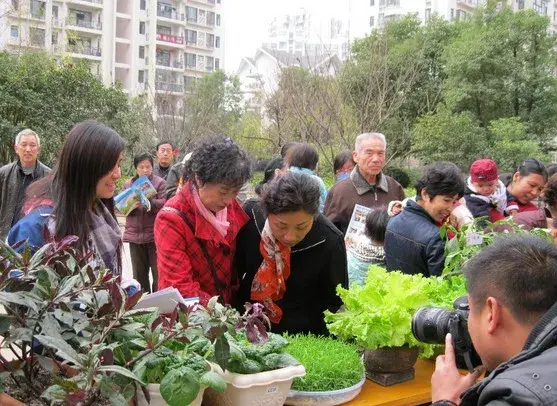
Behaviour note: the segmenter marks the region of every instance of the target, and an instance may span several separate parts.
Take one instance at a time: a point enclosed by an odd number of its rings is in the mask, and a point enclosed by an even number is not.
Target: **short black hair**
[[[467,281],[469,296],[478,306],[482,306],[488,296],[492,296],[508,308],[513,316],[520,322],[524,324],[533,324],[557,302],[557,248],[551,241],[537,236],[520,233],[521,234],[510,234],[498,238],[495,242],[483,249],[465,265],[464,271]]]
[[[300,144],[297,142],[286,142],[281,148],[280,154],[283,159],[285,158],[289,150],[296,145]]]
[[[527,176],[531,174],[536,174],[541,175],[546,182],[548,179],[548,172],[544,164],[539,160],[534,158],[530,158],[523,161],[523,163],[517,168],[517,172],[523,177]]]
[[[289,167],[296,167],[309,169],[313,171],[316,169],[319,159],[319,155],[316,149],[312,146],[306,143],[298,143],[298,144],[289,149],[285,159],[286,165]]]
[[[365,225],[365,233],[372,241],[382,243],[384,242],[385,238],[386,229],[389,218],[388,212],[386,208],[379,208],[374,210],[373,210],[366,216]]]
[[[427,194],[432,198],[438,195],[443,195],[452,196],[456,195],[460,198],[464,195],[465,185],[463,174],[454,163],[441,161],[432,164],[425,167],[423,176],[418,181],[415,186],[416,190],[416,200],[418,201],[422,199],[421,193],[423,189],[426,189]]]
[[[310,176],[302,173],[294,172],[289,172],[276,177],[268,183],[263,194],[261,202],[264,209],[267,214],[276,214],[303,211],[311,215],[315,216],[319,213],[320,193],[320,188],[318,182]]]
[[[273,159],[269,161],[264,170],[264,179],[255,186],[255,193],[260,197],[263,191],[263,187],[275,177],[275,171],[278,169],[283,169],[284,165],[284,162],[282,158],[278,157]]]
[[[228,186],[235,187],[240,186],[250,179],[252,172],[252,165],[249,156],[235,143],[226,140],[217,142],[204,142],[199,144],[192,152],[190,159],[185,162],[184,169],[184,175],[187,180],[194,181],[198,180],[203,184],[224,184]]]
[[[557,163],[551,163],[545,166],[548,174],[548,178],[550,178],[555,174],[557,173]]]
[[[557,174],[550,177],[548,182],[543,192],[543,200],[546,205],[554,207],[557,205]]]
[[[333,169],[334,173],[335,173],[342,168],[347,161],[350,161],[355,165],[351,151],[343,151],[335,156],[334,158],[333,165]]]
[[[156,146],[156,151],[158,151],[160,147],[161,146],[167,144],[169,144],[172,148],[173,150],[174,148],[174,144],[173,146],[172,142],[168,141],[163,141],[159,142]]]
[[[145,160],[151,161],[150,162],[153,167],[154,163],[153,156],[147,153],[143,153],[135,156],[133,161],[134,167],[136,169],[139,164],[139,163]]]

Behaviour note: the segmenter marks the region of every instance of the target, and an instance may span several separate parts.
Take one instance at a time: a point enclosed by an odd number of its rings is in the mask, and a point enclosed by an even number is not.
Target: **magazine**
[[[150,211],[151,207],[149,200],[151,198],[157,194],[157,192],[146,176],[141,176],[127,189],[118,194],[114,199],[116,208],[123,214],[126,216],[141,205]]]
[[[144,295],[139,301],[133,309],[158,308],[161,313],[171,313],[179,302],[189,306],[197,304],[199,301],[198,297],[184,299],[176,288],[169,287],[150,294]]]
[[[365,223],[366,217],[373,209],[357,204],[356,204],[353,211],[347,230],[345,234],[345,244],[347,249],[350,249],[352,245],[358,243],[361,239],[365,237]]]

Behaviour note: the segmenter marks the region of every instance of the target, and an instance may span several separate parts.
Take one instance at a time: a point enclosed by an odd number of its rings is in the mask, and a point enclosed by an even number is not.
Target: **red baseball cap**
[[[473,162],[470,168],[470,173],[472,182],[485,181],[493,181],[498,179],[498,169],[497,165],[493,160],[489,159],[480,159]]]

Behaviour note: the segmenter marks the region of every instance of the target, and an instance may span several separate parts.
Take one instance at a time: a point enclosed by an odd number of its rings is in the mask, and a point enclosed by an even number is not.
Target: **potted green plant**
[[[310,334],[285,335],[289,343],[285,349],[305,367],[306,375],[295,379],[285,404],[294,406],[303,405],[336,406],[347,402],[358,396],[365,381],[365,374],[361,356],[356,345],[348,343],[328,337],[317,336]]]
[[[278,334],[267,333],[261,320],[269,322],[263,312],[263,307],[259,304],[246,304],[246,312],[257,316],[257,326],[252,324],[250,329],[248,325],[234,336],[226,332],[229,348],[229,358],[224,364],[214,366],[216,372],[220,374],[227,383],[227,388],[222,394],[210,388],[207,390],[204,399],[204,405],[209,406],[252,404],[283,405],[294,378],[305,375],[305,369],[298,361],[285,351],[288,341]]]
[[[433,346],[418,342],[414,337],[411,330],[411,322],[414,312],[420,307],[428,305],[451,307],[454,299],[466,293],[463,276],[448,279],[440,278],[426,278],[421,275],[407,275],[400,272],[388,272],[383,268],[371,266],[364,286],[353,285],[349,290],[338,287],[337,292],[344,302],[344,310],[337,313],[326,312],[325,321],[330,332],[342,339],[354,342],[363,347],[367,376],[376,376],[380,374],[396,374],[405,373],[410,376],[420,350],[423,357],[429,357],[433,352]],[[379,383],[390,384],[378,378]]]

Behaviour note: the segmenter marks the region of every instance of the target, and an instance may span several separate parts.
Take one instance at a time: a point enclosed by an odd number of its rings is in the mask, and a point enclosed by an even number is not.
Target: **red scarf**
[[[251,299],[262,303],[266,308],[269,318],[273,323],[278,324],[282,317],[282,309],[275,302],[283,297],[286,290],[286,281],[290,274],[290,257],[291,249],[273,237],[269,224],[267,219],[261,237],[260,248],[260,252],[263,256],[263,260],[253,280],[251,290]]]

